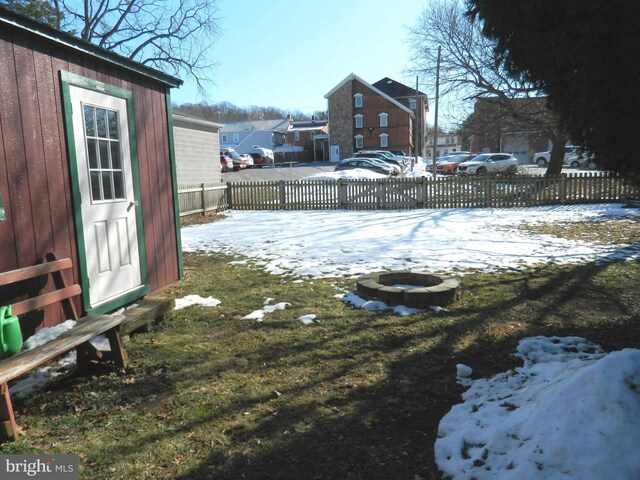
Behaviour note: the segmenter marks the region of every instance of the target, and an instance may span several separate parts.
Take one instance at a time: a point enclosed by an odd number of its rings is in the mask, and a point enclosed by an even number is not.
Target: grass
[[[223,301],[217,308],[191,307],[173,313],[149,333],[133,336],[127,347],[131,363],[124,372],[108,368],[93,377],[67,375],[58,379],[50,388],[16,404],[18,420],[27,433],[20,441],[2,446],[2,453],[69,453],[81,456],[81,479],[435,479],[440,477],[432,455],[439,420],[459,400],[463,390],[455,384],[455,365],[462,362],[472,367],[476,378],[501,372],[518,364],[511,355],[520,339],[533,335],[576,335],[586,337],[607,349],[640,348],[640,304],[637,293],[640,271],[636,262],[566,266],[541,266],[527,270],[462,276],[463,297],[446,312],[432,312],[406,317],[355,310],[334,298],[337,293],[354,290],[354,279],[323,279],[297,283],[291,278],[265,274],[250,263],[229,265],[230,258],[218,255],[185,255],[185,278],[169,292],[177,297],[189,294],[211,295]],[[292,303],[286,310],[267,315],[261,324],[240,318],[261,306],[265,297]],[[306,326],[295,320],[308,312],[318,315],[316,324]],[[549,234],[567,235],[562,225]]]

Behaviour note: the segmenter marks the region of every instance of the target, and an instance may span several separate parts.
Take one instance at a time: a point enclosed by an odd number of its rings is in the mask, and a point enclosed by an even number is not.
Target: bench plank
[[[81,287],[76,284],[70,286],[21,301],[13,304],[11,308],[12,314],[18,316],[31,311],[43,308],[43,307],[69,299],[81,293]]]
[[[83,317],[74,327],[51,341],[27,351],[22,352],[7,359],[0,361],[0,384],[5,383],[45,363],[62,354],[71,350],[101,334],[119,326],[125,319],[124,314],[115,314],[111,315],[99,315]]]
[[[0,273],[0,286],[31,279],[43,275],[72,268],[72,261],[68,257],[63,259],[57,260],[47,262],[37,265],[22,268],[6,272]]]

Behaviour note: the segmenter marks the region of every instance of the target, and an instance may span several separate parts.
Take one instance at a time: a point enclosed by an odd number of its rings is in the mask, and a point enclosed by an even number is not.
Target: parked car
[[[440,157],[445,157],[449,156],[460,155],[464,154],[468,155],[472,152],[466,151],[453,151],[445,153]]]
[[[252,157],[248,154],[239,154],[239,157],[244,161],[247,168],[252,168],[254,165],[254,161]]]
[[[518,160],[510,154],[500,153],[487,153],[477,155],[470,160],[460,163],[457,167],[457,173],[460,175],[482,175],[490,173],[501,173],[512,174],[517,172]]]
[[[406,155],[404,151],[400,150],[395,150],[391,151],[388,151],[392,154],[396,156],[405,157]]]
[[[452,175],[456,173],[458,165],[463,162],[467,161],[473,158],[476,154],[461,154],[459,155],[454,155],[443,157],[443,161],[439,162],[436,162],[436,173],[447,175],[446,174]]]
[[[257,145],[254,145],[249,153],[249,154],[253,159],[255,167],[261,168],[266,165],[273,165],[275,162],[275,157],[274,152],[270,149],[264,148]]]
[[[551,151],[547,151],[534,154],[533,162],[540,167],[546,167],[550,161]],[[565,148],[565,152],[563,162],[569,159],[569,158],[578,154],[578,147],[571,145],[567,145]]]
[[[392,175],[393,173],[391,166],[379,163],[369,158],[350,158],[342,161],[336,165],[334,171],[348,170],[360,168],[372,171],[386,175]]]
[[[594,156],[588,155],[580,155],[575,157],[579,163],[579,168],[585,168],[591,170],[595,170],[599,168],[597,160]]]
[[[222,173],[230,171],[234,169],[233,160],[229,157],[225,155],[221,154],[220,154],[220,161],[221,171]]]
[[[247,166],[245,158],[236,152],[233,148],[229,147],[221,147],[220,152],[221,156],[224,156],[232,160],[232,169],[235,171],[246,168]]]
[[[392,164],[396,166],[400,169],[400,173],[407,167],[407,163],[406,163],[404,158],[396,157],[385,151],[373,151],[364,150],[356,152],[353,156],[355,158],[376,158],[388,164]]]

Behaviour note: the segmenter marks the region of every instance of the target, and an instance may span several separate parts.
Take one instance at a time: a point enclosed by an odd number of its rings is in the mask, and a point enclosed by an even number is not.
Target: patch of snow
[[[214,307],[218,306],[222,302],[219,300],[211,297],[204,298],[199,295],[188,295],[186,296],[175,300],[175,305],[174,310],[182,309],[195,304],[201,305],[207,307]]]
[[[306,325],[312,324],[316,318],[316,314],[309,314],[299,317],[297,320]]]

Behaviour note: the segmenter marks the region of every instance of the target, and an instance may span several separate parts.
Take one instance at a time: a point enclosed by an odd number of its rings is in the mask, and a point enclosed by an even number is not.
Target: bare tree
[[[521,101],[540,97],[544,94],[532,85],[510,75],[495,59],[495,42],[482,35],[482,24],[468,16],[464,4],[459,0],[436,0],[429,2],[415,26],[410,31],[410,39],[413,50],[414,71],[421,76],[432,78],[434,86],[438,65],[438,45],[442,50],[439,72],[440,95],[447,99],[445,104],[455,113],[453,118],[460,124],[477,101],[485,99],[494,107],[491,111],[483,110],[484,115],[475,115],[470,125],[486,129],[491,125],[510,123],[522,131],[533,130],[543,131],[551,140],[553,147],[547,175],[560,174],[567,136],[563,132],[556,117],[549,109],[544,101]]]
[[[52,0],[65,17],[61,28],[77,33],[83,39],[146,65],[176,76],[183,74],[191,76],[197,83],[200,93],[204,93],[205,86],[210,80],[211,70],[215,63],[210,56],[210,51],[219,30],[215,0],[100,0],[96,1],[84,0]]]

